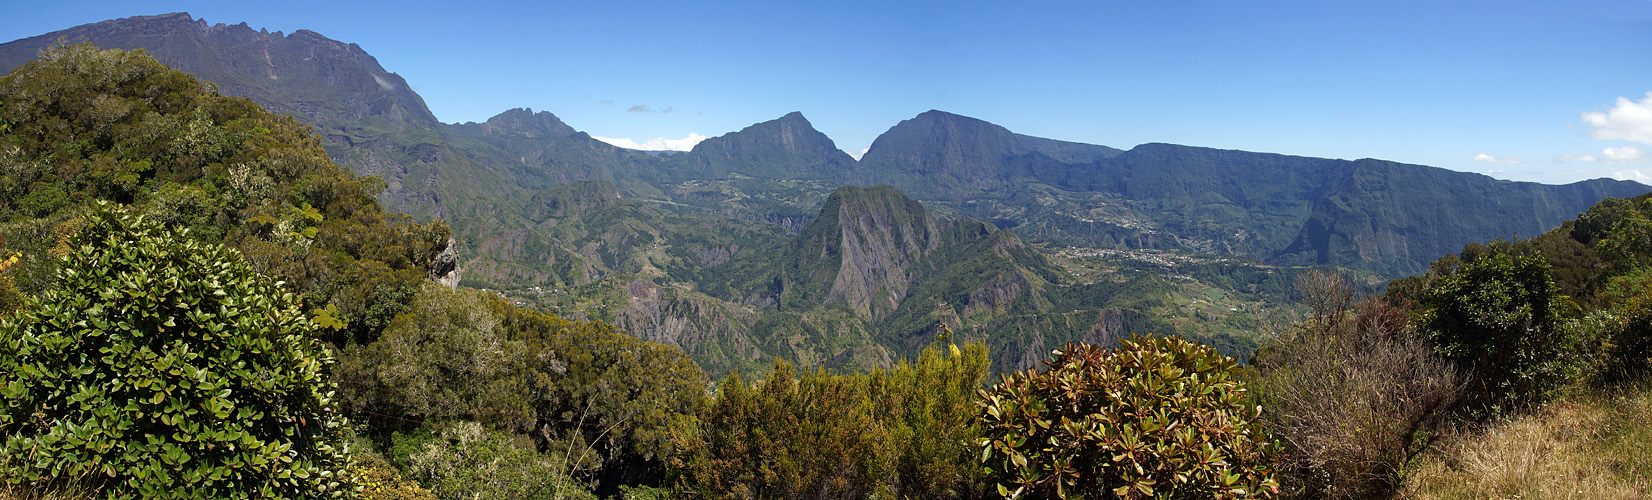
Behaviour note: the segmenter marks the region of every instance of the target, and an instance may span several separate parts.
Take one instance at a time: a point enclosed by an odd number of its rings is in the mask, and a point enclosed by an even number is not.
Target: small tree
[[[341,420],[331,408],[334,386],[325,379],[333,358],[311,335],[311,327],[294,298],[252,271],[238,253],[220,246],[195,242],[105,204],[88,216],[82,229],[72,237],[58,272],[60,286],[42,294],[36,307],[0,324],[0,454],[16,458],[0,478],[15,484],[48,482],[58,478],[86,478],[112,498],[316,498],[343,496],[350,488],[341,472],[348,461],[340,439]]]
[[[1465,247],[1463,259],[1441,259],[1419,301],[1419,325],[1437,352],[1465,372],[1468,384],[1464,401],[1470,410],[1485,416],[1515,407],[1538,402],[1571,378],[1579,369],[1571,339],[1557,325],[1556,294],[1547,263],[1538,257],[1514,255],[1503,242]]]
[[[1297,282],[1304,304],[1316,309],[1327,303],[1333,305],[1283,332],[1252,357],[1257,376],[1256,384],[1267,420],[1288,454],[1281,462],[1281,481],[1290,492],[1308,498],[1386,498],[1401,485],[1412,460],[1429,447],[1448,423],[1447,416],[1460,386],[1452,366],[1435,354],[1426,341],[1407,327],[1407,311],[1372,297],[1350,306],[1352,287],[1340,273],[1313,270]]]
[[[980,420],[986,427],[981,458],[1001,495],[1007,498],[1272,498],[1279,492],[1271,464],[1277,445],[1267,439],[1255,411],[1243,407],[1245,388],[1238,380],[1239,364],[1211,348],[1176,337],[1163,338],[1135,336],[1112,351],[1088,344],[1071,344],[1057,351],[1046,372],[1027,371],[1011,374],[989,394],[984,392]]]

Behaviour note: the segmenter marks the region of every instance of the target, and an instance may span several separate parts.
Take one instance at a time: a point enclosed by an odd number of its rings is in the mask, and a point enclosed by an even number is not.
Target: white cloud
[[[1603,150],[1602,157],[1605,161],[1619,163],[1632,163],[1644,161],[1644,151],[1632,146],[1624,146],[1616,148],[1606,148]]]
[[[1554,158],[1554,160],[1561,163],[1578,162],[1632,163],[1642,163],[1648,160],[1643,150],[1632,146],[1615,147],[1604,148],[1599,156],[1593,155],[1561,155]]]
[[[597,136],[593,136],[594,139],[622,148],[650,151],[690,151],[696,145],[708,137],[694,133],[690,133],[687,137],[680,139],[669,139],[658,137],[638,143],[628,138],[613,138]]]
[[[1636,102],[1624,97],[1617,98],[1616,105],[1606,112],[1582,112],[1582,120],[1592,128],[1590,134],[1592,138],[1604,140],[1625,140],[1652,144],[1652,92],[1648,92],[1646,98]]]
[[[1612,178],[1619,180],[1627,180],[1639,182],[1646,184],[1652,184],[1652,175],[1649,175],[1641,170],[1625,170],[1621,171],[1616,171],[1612,172]]]
[[[858,161],[862,159],[869,150],[869,146],[868,148],[864,148],[857,153],[851,151],[845,150],[845,152]]]
[[[1498,157],[1482,153],[1473,157],[1473,161],[1482,162],[1504,164],[1515,164],[1524,163],[1525,160],[1520,158],[1504,157]]]

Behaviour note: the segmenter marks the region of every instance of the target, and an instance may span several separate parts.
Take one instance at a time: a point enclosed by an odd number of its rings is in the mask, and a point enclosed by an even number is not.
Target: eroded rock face
[[[915,210],[905,205],[911,200],[890,189],[899,200],[877,192],[872,187],[870,196],[845,197],[838,215],[841,238],[842,257],[837,276],[826,298],[827,302],[843,301],[853,311],[875,318],[894,310],[906,296],[914,277],[914,268],[921,259],[941,244],[939,221],[920,206]]]
[[[432,279],[441,285],[452,289],[456,289],[461,279],[461,269],[459,265],[455,239],[449,237],[445,249],[439,254],[430,271]]]
[[[337,41],[305,29],[288,34],[253,29],[246,24],[212,24],[181,12],[154,16],[137,16],[94,23],[12,42],[0,48],[0,71],[7,71],[34,58],[39,49],[61,38],[69,43],[92,42],[101,48],[144,49],[162,63],[216,84],[222,94],[249,98],[275,113],[293,114],[309,125],[329,120],[356,120],[380,116],[393,126],[431,128],[439,124],[422,100],[399,75],[387,71],[357,44]]]
[[[665,288],[645,280],[637,280],[623,286],[629,300],[626,307],[616,312],[614,319],[615,326],[640,339],[679,347],[710,371],[721,372],[759,358],[764,354],[748,335],[757,319],[756,311],[691,292]]]
[[[871,318],[881,317],[898,307],[912,285],[916,264],[941,245],[941,222],[918,203],[887,185],[870,188],[844,187],[833,193],[822,208],[821,215],[804,228],[789,252],[780,305],[782,309],[804,310],[824,304],[842,304],[858,315]]]

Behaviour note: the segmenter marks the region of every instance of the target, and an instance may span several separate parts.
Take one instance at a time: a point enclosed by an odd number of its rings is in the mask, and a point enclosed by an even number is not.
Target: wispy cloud
[[[1506,157],[1498,157],[1482,153],[1473,157],[1473,161],[1490,163],[1505,164],[1517,164],[1524,163],[1525,160],[1520,158]]]
[[[626,111],[633,113],[671,113],[675,111],[673,107],[669,106],[659,110],[655,110],[646,104],[637,104],[629,107]]]
[[[708,137],[691,132],[687,137],[680,139],[668,139],[661,137],[649,139],[639,143],[629,138],[613,138],[597,136],[593,136],[594,139],[622,148],[650,151],[689,151],[700,142],[704,141]]]
[[[868,148],[864,148],[858,152],[856,152],[845,150],[845,152],[858,161],[862,159],[869,150],[869,146]]]
[[[1561,163],[1582,162],[1596,162],[1626,164],[1647,162],[1649,159],[1643,150],[1632,146],[1604,148],[1600,155],[1561,155],[1554,158],[1554,160]]]
[[[1603,112],[1582,112],[1582,120],[1591,127],[1590,136],[1595,139],[1608,140],[1624,140],[1652,144],[1652,92],[1648,92],[1646,97],[1638,102],[1620,96],[1612,108]]]
[[[1619,180],[1629,180],[1643,183],[1644,184],[1652,184],[1652,176],[1641,170],[1621,170],[1612,172],[1612,178]]]
[[[604,106],[610,106],[614,104],[614,101],[610,100],[600,100],[599,103],[600,104]]]

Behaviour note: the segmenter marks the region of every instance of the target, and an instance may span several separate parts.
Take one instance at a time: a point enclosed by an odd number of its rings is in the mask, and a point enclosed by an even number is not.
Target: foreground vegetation
[[[1642,383],[1602,393],[1574,394],[1533,412],[1501,419],[1480,432],[1470,432],[1446,441],[1440,453],[1422,462],[1412,476],[1405,495],[1421,499],[1469,499],[1492,498],[1551,499],[1636,499],[1652,497],[1652,386]]]
[[[945,324],[905,343],[915,356],[879,370],[848,373],[776,360],[770,368],[713,380],[680,349],[635,338],[605,322],[572,320],[518,305],[482,290],[436,286],[427,277],[448,236],[442,223],[419,224],[385,213],[371,197],[380,185],[337,168],[302,126],[211,89],[138,53],[71,46],[54,49],[0,81],[0,231],[14,244],[0,259],[0,493],[21,497],[478,499],[483,498],[1295,498],[1478,497],[1499,495],[1629,497],[1647,495],[1648,385],[1652,348],[1652,201],[1609,199],[1552,232],[1527,240],[1473,244],[1371,297],[1339,273],[1314,270],[1293,280],[1309,316],[1279,330],[1246,367],[1213,348],[1177,337],[1130,337],[1112,345],[1069,344],[1051,352],[1041,367],[994,376],[994,354],[982,343],[955,343]],[[1075,287],[1052,296],[1113,295],[1124,286],[1157,286],[1140,278]],[[953,274],[973,272],[978,255],[960,251]],[[983,242],[1013,243],[1010,236],[982,227]]]

